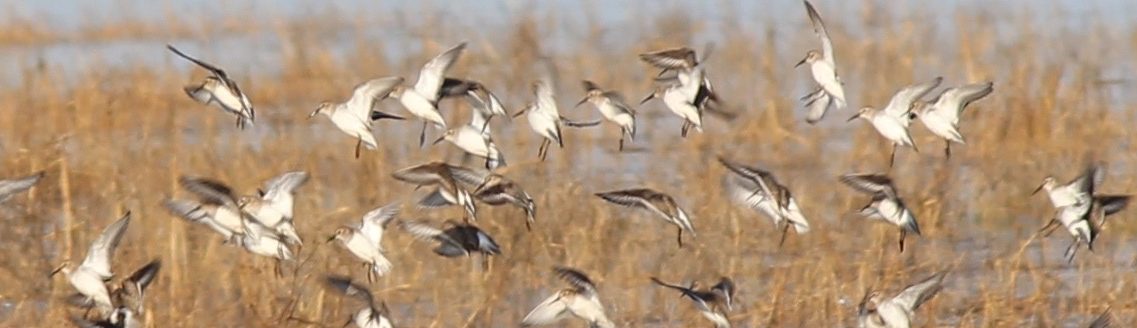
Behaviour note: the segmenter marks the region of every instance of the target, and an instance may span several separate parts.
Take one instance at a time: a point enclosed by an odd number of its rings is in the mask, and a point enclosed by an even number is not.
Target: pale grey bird
[[[113,277],[112,263],[114,252],[123,237],[131,219],[131,215],[129,211],[120,218],[105,228],[99,236],[91,245],[83,262],[76,268],[71,268],[71,260],[66,260],[51,272],[51,276],[62,272],[67,278],[70,284],[85,298],[82,303],[92,302],[100,313],[110,313],[115,307],[112,302],[106,283]]]
[[[908,86],[897,92],[891,99],[887,106],[881,109],[866,107],[861,108],[856,115],[849,118],[850,122],[858,118],[862,118],[871,123],[878,133],[890,141],[893,147],[890,155],[889,168],[893,166],[897,146],[908,146],[919,152],[909,132],[909,123],[913,119],[911,111],[914,103],[939,85],[942,81],[942,77],[937,77],[930,81]]]
[[[912,322],[915,317],[915,312],[920,306],[938,293],[942,288],[946,271],[938,273],[915,284],[908,286],[900,293],[890,298],[886,298],[879,291],[869,290],[858,306],[858,320],[861,328],[907,328],[912,326]]]
[[[423,124],[419,139],[420,147],[425,144],[425,131],[428,124],[432,123],[437,127],[444,130],[448,127],[438,108],[438,101],[441,99],[446,72],[461,55],[467,44],[463,42],[438,55],[424,65],[420,71],[416,82],[412,89],[400,84],[393,89],[390,96],[399,99],[400,103],[413,115],[423,120]]]
[[[44,171],[40,171],[30,175],[16,178],[0,180],[0,203],[4,202],[16,194],[26,191],[36,185],[41,180],[44,175]]]
[[[216,105],[225,112],[233,114],[237,117],[236,126],[243,129],[247,126],[252,125],[255,119],[255,111],[251,102],[235,81],[229,77],[227,73],[218,67],[202,61],[186,54],[171,45],[167,45],[168,49],[177,55],[209,71],[213,75],[206,78],[201,84],[188,86],[183,89],[188,96],[197,102],[206,105]]]
[[[389,273],[393,267],[392,263],[384,256],[384,249],[381,244],[382,238],[388,224],[393,220],[399,212],[399,203],[392,203],[368,212],[362,217],[362,221],[359,225],[350,227],[342,227],[336,230],[334,235],[327,240],[329,242],[338,240],[346,249],[363,262],[368,268],[367,275],[369,283],[373,283],[376,279]]]
[[[376,302],[371,292],[366,287],[353,283],[348,277],[329,276],[324,279],[328,287],[346,296],[354,298],[363,302],[366,306],[357,311],[352,317],[347,320],[343,327],[353,323],[360,328],[392,328],[393,326],[390,316],[390,312],[385,302]]]
[[[549,148],[554,142],[560,148],[564,148],[564,144],[561,126],[580,128],[581,127],[589,127],[598,125],[601,121],[578,122],[567,119],[561,115],[555,100],[553,91],[548,81],[540,80],[533,83],[532,87],[536,100],[518,112],[512,115],[515,117],[527,113],[527,120],[531,129],[544,139],[539,147],[538,156],[544,162]]]
[[[602,115],[605,119],[621,127],[621,135],[618,150],[623,151],[626,136],[630,141],[634,141],[636,129],[635,122],[635,118],[636,112],[625,101],[622,95],[614,91],[606,91],[600,88],[597,84],[587,80],[582,83],[586,92],[586,96],[577,103],[575,107],[578,107],[586,102],[592,103]]]
[[[815,33],[821,42],[822,51],[812,50],[808,51],[806,56],[795,66],[800,66],[804,64],[809,64],[811,74],[818,87],[814,92],[802,98],[806,107],[810,109],[807,115],[806,121],[812,124],[821,120],[832,105],[841,110],[847,105],[842,83],[836,68],[833,44],[822,19],[810,2],[803,1]]]
[[[293,209],[294,205],[295,191],[309,180],[309,174],[304,171],[293,171],[284,173],[265,182],[264,186],[259,189],[256,196],[245,196],[238,200],[238,207],[263,225],[272,229],[284,237],[286,242],[291,245],[302,246],[303,242],[295,229],[293,221],[294,215]]]
[[[542,326],[552,324],[571,316],[578,318],[588,323],[590,328],[614,328],[615,324],[606,316],[604,306],[600,300],[596,286],[587,275],[576,269],[564,267],[555,267],[554,272],[556,276],[572,286],[558,291],[533,308],[522,320],[522,327]]]
[[[840,177],[840,181],[857,191],[872,195],[872,199],[870,203],[860,209],[860,214],[870,219],[882,220],[897,226],[900,232],[898,244],[900,252],[904,251],[906,234],[911,233],[920,236],[919,226],[914,215],[899,196],[891,178],[882,174],[847,174]]]
[[[403,120],[402,117],[375,110],[374,109],[375,104],[389,96],[395,88],[403,82],[403,77],[384,77],[361,83],[354,88],[351,98],[341,103],[323,102],[307,117],[312,118],[319,114],[324,114],[340,130],[357,140],[354,156],[359,159],[361,145],[371,150],[377,149],[378,143],[373,132],[373,121],[383,119]]]
[[[931,132],[945,140],[945,156],[949,158],[951,154],[950,147],[952,142],[964,144],[964,139],[958,130],[959,117],[970,103],[979,100],[993,92],[993,82],[984,82],[945,89],[939,96],[930,101],[924,101],[918,100],[912,104],[912,111]]]

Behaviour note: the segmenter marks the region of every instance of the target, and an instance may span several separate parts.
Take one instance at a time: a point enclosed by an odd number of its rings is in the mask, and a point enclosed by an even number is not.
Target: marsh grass
[[[576,118],[599,117],[591,107],[570,108],[582,94],[578,81],[588,78],[638,101],[649,89],[650,69],[635,58],[638,52],[681,45],[702,46],[696,35],[720,38],[708,70],[731,109],[742,114],[732,122],[709,118],[706,133],[679,139],[679,122],[657,102],[641,108],[638,153],[616,154],[614,127],[566,131],[566,149],[552,149],[547,162],[535,162],[538,140],[522,119],[495,123],[498,141],[512,165],[505,171],[536,197],[539,223],[527,234],[518,209],[481,207],[479,224],[502,242],[505,253],[484,273],[474,261],[434,257],[429,246],[393,229],[383,242],[396,269],[371,289],[392,307],[397,325],[411,327],[510,327],[559,285],[549,271],[554,264],[577,267],[594,277],[610,315],[622,326],[706,326],[688,302],[647,283],[649,275],[675,281],[732,276],[742,289],[732,319],[738,326],[826,327],[851,325],[856,303],[868,287],[896,291],[936,270],[951,269],[943,292],[917,312],[923,326],[1078,326],[1109,305],[1120,323],[1134,322],[1134,230],[1129,210],[1112,219],[1092,253],[1083,250],[1071,267],[1060,259],[1068,238],[1063,230],[1046,239],[1030,237],[1051,213],[1046,200],[1027,195],[1048,173],[1069,180],[1089,157],[1109,163],[1108,192],[1137,191],[1131,172],[1134,117],[1131,80],[1116,82],[1119,61],[1132,61],[1137,32],[1092,24],[1079,31],[1041,28],[1029,14],[997,16],[984,9],[958,8],[944,31],[917,5],[910,16],[865,1],[857,17],[838,19],[826,3],[818,5],[834,36],[851,107],[880,106],[901,86],[943,74],[946,86],[993,79],[996,91],[964,114],[963,133],[969,142],[944,161],[941,142],[916,123],[913,132],[922,152],[901,149],[892,173],[924,229],[903,255],[895,252],[895,228],[868,222],[851,214],[867,200],[836,182],[840,173],[886,171],[888,145],[863,122],[842,123],[852,110],[833,111],[819,126],[805,125],[796,98],[806,92],[807,72],[791,67],[816,42],[803,16],[781,25],[728,16],[713,26],[674,8],[652,15],[630,12],[632,26],[607,27],[561,19],[557,12],[536,10],[503,20],[500,33],[464,33],[473,27],[434,14],[418,21],[327,9],[298,19],[225,19],[202,30],[205,20],[185,16],[158,24],[142,21],[91,22],[78,32],[56,31],[33,20],[8,19],[0,35],[4,47],[38,47],[61,43],[175,39],[198,46],[229,33],[276,39],[280,47],[257,50],[279,54],[283,65],[269,73],[230,67],[259,109],[257,127],[241,133],[218,111],[193,104],[181,91],[182,85],[201,77],[154,42],[152,54],[163,65],[69,67],[51,62],[24,67],[17,82],[0,89],[0,166],[6,177],[44,169],[49,175],[34,191],[7,202],[0,236],[0,324],[63,326],[69,313],[61,299],[72,290],[63,279],[47,280],[44,275],[63,258],[81,259],[98,231],[127,209],[136,215],[114,262],[120,276],[156,257],[165,263],[148,296],[147,327],[212,326],[303,326],[288,316],[337,326],[361,305],[329,293],[318,284],[324,274],[347,274],[365,282],[364,270],[341,247],[321,242],[340,225],[355,224],[366,211],[392,201],[405,202],[403,218],[457,218],[457,210],[420,211],[412,205],[418,194],[389,177],[390,171],[430,160],[459,158],[450,146],[415,147],[418,122],[377,124],[382,148],[352,159],[352,141],[323,119],[305,120],[320,101],[343,99],[358,81],[389,74],[414,78],[422,61],[455,42],[469,40],[471,46],[452,73],[486,82],[515,111],[530,99],[529,83],[541,74],[553,74],[563,115]],[[164,197],[187,197],[176,185],[178,175],[210,175],[249,193],[266,178],[287,170],[306,170],[313,175],[296,200],[298,230],[307,243],[283,278],[273,278],[271,262],[226,246],[207,229],[176,220],[159,206]],[[782,249],[768,218],[731,206],[719,187],[724,171],[713,159],[719,154],[772,169],[795,193],[815,229],[807,235],[791,235]],[[693,216],[700,236],[685,249],[675,249],[672,230],[648,215],[607,205],[591,193],[645,185],[674,195]],[[449,122],[465,122],[469,108],[449,99],[441,104]],[[398,26],[405,42],[393,43],[370,31]],[[207,50],[200,56],[225,67],[227,53]],[[65,69],[80,70],[76,78],[65,78]],[[385,108],[405,115],[392,100]],[[592,3],[583,12],[603,10]]]

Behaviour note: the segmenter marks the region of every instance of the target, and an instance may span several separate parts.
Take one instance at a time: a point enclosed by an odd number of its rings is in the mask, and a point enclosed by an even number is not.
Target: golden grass
[[[920,19],[895,20],[896,14],[868,4],[860,17],[830,21],[851,106],[880,105],[900,86],[942,74],[947,85],[993,79],[996,93],[972,106],[962,122],[968,145],[954,147],[951,161],[942,159],[942,143],[920,126],[913,129],[922,153],[900,150],[893,173],[926,234],[909,242],[909,252],[896,253],[894,227],[867,222],[850,214],[867,199],[836,183],[838,174],[886,170],[888,147],[864,122],[840,123],[852,110],[833,111],[819,127],[804,124],[796,98],[805,92],[807,73],[791,67],[816,42],[803,17],[792,25],[761,24],[762,30],[744,30],[738,18],[727,18],[718,30],[675,10],[660,18],[636,17],[641,25],[615,30],[558,21],[557,13],[533,12],[508,21],[505,33],[471,35],[437,15],[416,23],[334,11],[343,23],[328,23],[329,14],[266,25],[229,21],[207,34],[196,30],[193,19],[175,20],[167,26],[133,22],[110,23],[67,38],[30,22],[9,21],[14,29],[0,28],[0,43],[10,46],[61,42],[190,37],[236,31],[276,38],[284,60],[277,73],[228,66],[258,107],[258,128],[240,133],[229,118],[191,102],[180,90],[192,77],[173,68],[83,66],[79,77],[70,81],[51,66],[25,69],[19,81],[0,90],[0,136],[4,177],[45,169],[49,176],[32,192],[7,202],[0,239],[0,301],[12,308],[0,311],[0,326],[64,326],[69,312],[60,299],[72,290],[62,278],[49,281],[43,276],[63,258],[80,259],[99,230],[129,208],[136,216],[114,262],[120,276],[156,257],[164,262],[160,276],[147,297],[149,327],[302,326],[282,318],[292,316],[337,327],[359,304],[328,293],[318,282],[325,274],[349,274],[362,281],[364,272],[343,248],[321,242],[340,225],[354,224],[364,212],[392,201],[404,201],[406,218],[457,218],[458,210],[417,211],[407,186],[388,177],[397,168],[458,155],[450,146],[416,149],[418,123],[378,123],[383,148],[352,159],[353,142],[324,119],[305,119],[320,101],[342,99],[358,81],[385,75],[414,75],[427,57],[466,37],[472,44],[452,74],[484,81],[515,110],[530,98],[528,86],[549,56],[555,64],[563,115],[575,118],[598,117],[594,110],[569,108],[582,94],[577,81],[588,78],[637,100],[648,89],[651,69],[636,60],[636,52],[696,43],[691,29],[721,37],[708,71],[729,104],[744,114],[732,123],[710,118],[706,133],[679,139],[679,122],[657,102],[642,110],[637,146],[645,153],[616,154],[614,127],[566,131],[566,149],[552,149],[547,163],[534,162],[539,141],[522,120],[497,124],[497,140],[513,166],[505,170],[536,198],[539,223],[527,234],[518,209],[481,207],[479,224],[502,242],[505,252],[487,273],[468,261],[435,257],[429,247],[394,229],[383,240],[396,269],[372,287],[392,308],[398,325],[408,327],[510,327],[559,284],[549,272],[552,265],[576,266],[596,279],[610,316],[622,326],[705,326],[689,303],[647,282],[650,275],[673,281],[733,276],[742,290],[732,320],[739,326],[829,327],[852,324],[857,300],[870,286],[894,291],[937,270],[951,269],[945,290],[917,313],[923,326],[1082,326],[1108,305],[1124,324],[1136,316],[1132,209],[1114,219],[1091,253],[1083,251],[1072,267],[1063,266],[1060,252],[1069,240],[1061,230],[1048,239],[1029,238],[1051,213],[1046,200],[1026,196],[1049,173],[1068,180],[1089,156],[1106,161],[1113,169],[1105,189],[1113,193],[1137,190],[1129,171],[1134,141],[1132,100],[1114,101],[1131,84],[1105,85],[1114,61],[1132,59],[1137,32],[1089,26],[1100,33],[1036,32],[1027,15],[996,20],[989,13],[962,9],[953,17],[953,31],[939,31]],[[307,243],[283,280],[272,277],[271,262],[225,245],[209,230],[175,219],[160,207],[161,198],[187,196],[175,185],[178,175],[211,175],[249,193],[266,178],[287,170],[308,170],[313,179],[299,191],[297,227]],[[795,192],[815,231],[790,238],[782,250],[767,218],[730,205],[719,188],[724,170],[712,159],[719,154],[771,169]],[[700,236],[689,248],[675,249],[672,230],[646,214],[615,208],[590,194],[639,185],[673,194],[693,216]],[[410,44],[393,44],[369,31],[405,23]],[[335,31],[351,35],[345,55],[321,50]],[[465,121],[467,108],[458,101],[442,102],[450,123]],[[575,51],[563,52],[545,39],[556,33],[569,36]],[[153,53],[180,69],[189,67],[156,44]],[[226,67],[226,54],[208,51],[199,56]],[[408,59],[385,58],[388,47],[408,52]],[[620,44],[627,35],[644,35],[640,43]]]

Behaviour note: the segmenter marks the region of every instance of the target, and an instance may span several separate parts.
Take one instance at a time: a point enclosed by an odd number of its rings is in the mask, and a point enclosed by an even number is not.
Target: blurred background
[[[565,149],[552,149],[546,162],[535,160],[540,141],[523,119],[494,121],[494,137],[511,165],[503,171],[533,194],[539,208],[538,224],[527,233],[517,209],[481,207],[478,224],[496,237],[506,252],[486,272],[474,261],[440,258],[396,228],[383,241],[396,269],[370,288],[391,307],[398,327],[514,327],[533,306],[562,286],[549,270],[555,265],[575,266],[595,278],[610,315],[621,327],[708,326],[689,302],[650,284],[648,277],[709,283],[726,274],[741,288],[731,320],[739,327],[840,327],[854,324],[857,302],[869,287],[894,292],[939,270],[951,269],[943,292],[917,312],[919,326],[1003,326],[1082,327],[1108,306],[1121,326],[1137,323],[1136,226],[1132,209],[1113,217],[1090,253],[1083,250],[1071,266],[1061,256],[1071,237],[1062,229],[1045,238],[1031,237],[1053,214],[1045,195],[1029,196],[1047,174],[1064,181],[1075,178],[1090,159],[1107,164],[1106,193],[1137,191],[1132,172],[1137,76],[1137,3],[1130,1],[814,1],[836,45],[836,60],[851,108],[833,111],[818,125],[807,125],[799,99],[814,87],[806,69],[793,69],[808,50],[820,48],[800,1],[325,1],[231,1],[95,1],[0,2],[0,174],[9,178],[44,169],[48,175],[35,189],[0,206],[0,326],[65,326],[72,314],[61,299],[73,291],[64,278],[44,278],[62,259],[81,259],[100,230],[128,209],[136,215],[115,258],[115,272],[122,277],[153,258],[164,265],[147,299],[147,327],[337,326],[363,305],[329,292],[318,283],[325,274],[347,275],[366,282],[364,271],[344,248],[321,242],[341,225],[356,224],[363,213],[392,201],[404,201],[404,218],[460,218],[458,209],[420,210],[413,204],[422,193],[389,178],[392,170],[433,160],[460,161],[459,151],[446,144],[419,149],[417,122],[380,122],[375,129],[383,147],[353,159],[354,142],[325,119],[306,119],[320,102],[345,100],[356,83],[391,74],[414,80],[423,62],[463,40],[470,44],[449,75],[482,81],[515,112],[533,99],[529,84],[545,75],[554,78],[562,115],[579,120],[600,118],[591,105],[570,108],[584,94],[579,82],[587,78],[637,101],[650,92],[655,71],[635,55],[673,47],[714,48],[706,69],[728,109],[741,114],[734,120],[707,118],[704,133],[679,138],[681,121],[657,101],[641,106],[633,152],[616,153],[616,127],[565,130]],[[896,228],[854,215],[869,200],[837,182],[842,173],[887,171],[889,144],[864,122],[843,122],[860,106],[883,106],[897,89],[942,75],[947,86],[993,80],[996,91],[964,112],[961,130],[968,143],[944,159],[941,140],[916,123],[912,131],[921,152],[901,149],[891,173],[925,233],[900,254],[895,248]],[[288,170],[306,170],[313,176],[296,199],[297,227],[306,244],[283,278],[273,277],[272,262],[224,245],[211,231],[174,218],[159,205],[165,197],[187,197],[175,183],[179,175],[210,176],[250,193],[266,179]],[[778,247],[778,232],[766,217],[732,205],[720,187],[725,170],[713,159],[719,155],[768,169],[793,191],[814,228]],[[243,132],[215,108],[194,104],[180,89],[207,74],[164,49],[168,43],[229,71],[258,109],[256,126]],[[646,186],[671,194],[692,215],[699,234],[690,247],[675,249],[672,229],[650,215],[605,204],[592,193]],[[451,126],[469,119],[465,101],[445,100],[439,105]],[[387,100],[382,109],[406,116],[396,101]]]

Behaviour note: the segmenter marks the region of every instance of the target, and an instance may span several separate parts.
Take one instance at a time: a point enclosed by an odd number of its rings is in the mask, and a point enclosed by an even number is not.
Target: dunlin
[[[360,225],[351,227],[342,227],[336,230],[334,235],[327,241],[329,242],[337,240],[350,252],[365,263],[363,264],[368,267],[367,275],[369,283],[374,283],[377,277],[382,277],[391,271],[393,265],[384,255],[384,249],[381,244],[382,238],[388,224],[395,218],[399,211],[399,203],[394,203],[373,210],[365,214]]]
[[[226,112],[237,115],[236,125],[241,129],[253,124],[255,117],[255,112],[252,104],[248,97],[243,93],[237,83],[229,77],[227,73],[218,67],[202,61],[186,54],[171,45],[167,45],[168,49],[177,55],[209,71],[212,75],[204,80],[201,84],[188,86],[183,89],[188,96],[197,102],[206,105],[214,104]]]
[[[938,293],[941,289],[946,272],[939,272],[934,275],[908,287],[898,294],[886,300],[880,292],[871,290],[867,293],[858,306],[858,318],[861,327],[870,328],[907,328],[912,326],[912,322],[915,316],[915,312],[920,306]]]
[[[358,328],[392,328],[393,324],[389,318],[390,312],[385,302],[376,302],[371,292],[365,287],[354,283],[347,277],[330,276],[325,278],[326,284],[334,290],[347,296],[352,297],[365,303],[367,306],[357,311],[343,326],[354,323]]]
[[[392,173],[392,177],[398,180],[420,186],[435,186],[444,192],[441,194],[447,196],[447,202],[461,206],[466,211],[467,219],[476,220],[476,206],[473,199],[467,190],[460,185],[451,172],[451,166],[442,162],[431,162],[424,164],[418,165],[401,169]]]
[[[178,179],[179,184],[186,190],[198,197],[199,201],[178,199],[165,199],[162,204],[173,214],[192,223],[201,224],[209,227],[224,237],[226,243],[235,242],[236,237],[245,229],[242,223],[245,215],[237,203],[231,189],[221,182],[205,178],[183,176]]]
[[[495,169],[506,165],[504,156],[493,141],[487,134],[483,134],[483,131],[470,125],[465,125],[459,127],[450,129],[444,132],[439,138],[434,141],[434,145],[443,141],[448,141],[463,151],[468,155],[484,159],[484,164],[487,169]]]
[[[256,196],[245,196],[240,199],[238,204],[241,209],[265,226],[271,228],[283,236],[290,245],[303,245],[302,241],[295,229],[293,222],[293,213],[295,190],[306,183],[309,178],[308,173],[303,171],[293,171],[284,173],[267,181]]]
[[[1080,245],[1085,244],[1089,250],[1093,251],[1093,244],[1100,231],[1101,224],[1095,224],[1091,218],[1095,213],[1099,213],[1101,223],[1104,224],[1105,217],[1120,211],[1125,207],[1128,201],[1128,196],[1097,195],[1096,191],[1104,181],[1105,173],[1100,164],[1094,163],[1087,168],[1082,175],[1064,185],[1059,185],[1054,177],[1046,177],[1042,185],[1034,191],[1046,190],[1051,201],[1054,205],[1055,211],[1054,217],[1038,232],[1046,237],[1060,224],[1065,227],[1074,239],[1064,253],[1067,263],[1072,262]]]
[[[442,95],[442,89],[445,74],[463,52],[466,46],[464,42],[438,55],[424,65],[413,88],[408,88],[403,85],[396,86],[391,92],[391,96],[399,99],[400,103],[413,115],[423,120],[423,126],[419,138],[420,146],[425,145],[425,131],[428,124],[432,123],[440,129],[446,129],[447,125],[439,111],[437,105]]]
[[[527,193],[516,183],[510,179],[498,173],[476,171],[472,169],[458,166],[449,166],[450,171],[455,180],[467,188],[473,190],[472,194],[475,199],[492,206],[511,204],[525,211],[526,215],[526,224],[527,230],[531,230],[531,225],[535,222],[536,206],[531,196]],[[438,207],[456,205],[450,200],[455,198],[451,195],[445,194],[444,189],[437,189],[421,200],[418,205],[425,207]]]
[[[575,105],[578,107],[586,102],[590,102],[595,106],[605,119],[618,125],[621,129],[621,135],[618,150],[623,151],[625,137],[629,138],[630,141],[634,141],[636,129],[635,122],[635,110],[626,104],[622,95],[614,91],[606,91],[602,89],[594,83],[586,80],[583,85],[587,95]]]
[[[727,313],[732,307],[733,298],[735,291],[735,287],[731,279],[725,277],[721,278],[720,282],[708,289],[700,290],[697,283],[692,283],[690,288],[667,283],[655,277],[650,278],[656,284],[665,287],[677,290],[685,297],[693,301],[703,316],[715,324],[715,328],[730,328],[731,325],[727,317]]]
[[[543,80],[538,80],[531,85],[535,96],[535,101],[529,104],[519,112],[512,115],[516,117],[523,114],[527,114],[527,120],[532,130],[544,138],[539,148],[538,157],[544,162],[549,148],[555,142],[562,150],[564,146],[561,124],[570,127],[589,127],[598,125],[601,121],[580,122],[568,120],[560,114],[550,83]]]
[[[918,149],[912,139],[908,129],[912,115],[911,111],[914,102],[918,100],[928,93],[942,82],[942,77],[937,77],[930,81],[906,87],[895,94],[886,107],[879,109],[868,107],[861,108],[856,115],[849,118],[850,122],[858,118],[862,118],[870,122],[875,129],[884,137],[892,142],[893,147],[890,155],[889,168],[893,166],[897,146],[904,146],[911,147],[918,153]]]
[[[842,182],[860,192],[872,195],[872,199],[869,204],[860,209],[860,214],[870,219],[882,220],[899,227],[900,234],[898,243],[900,252],[904,251],[906,234],[911,233],[919,236],[920,232],[918,224],[914,215],[899,196],[891,178],[882,174],[847,174],[840,177]]]
[[[596,195],[608,202],[619,205],[630,207],[645,209],[659,215],[664,220],[677,226],[677,241],[680,248],[683,246],[682,237],[684,230],[688,231],[694,239],[696,235],[691,220],[685,211],[682,210],[671,196],[650,189],[640,188],[597,193]]]
[[[391,119],[402,120],[402,117],[374,110],[374,104],[388,97],[394,88],[404,82],[402,77],[386,77],[368,81],[356,86],[350,99],[340,103],[323,102],[307,117],[311,118],[319,114],[324,114],[340,130],[357,140],[354,157],[359,158],[361,144],[372,150],[377,149],[378,144],[372,131],[372,121],[380,119]]]
[[[481,83],[476,81],[451,78],[444,78],[441,88],[442,97],[462,97],[466,98],[482,121],[476,127],[480,129],[485,129],[490,119],[496,116],[503,116],[508,119],[511,118],[507,113],[501,101]]]
[[[993,82],[984,82],[945,89],[936,99],[927,102],[919,100],[914,101],[912,110],[924,125],[934,134],[945,139],[945,156],[950,158],[950,150],[951,142],[964,144],[964,140],[958,129],[959,117],[970,103],[983,98],[993,92]]]
[[[810,230],[810,226],[789,189],[778,182],[776,178],[770,172],[754,167],[747,166],[719,157],[719,162],[735,174],[728,177],[726,181],[726,188],[732,200],[740,204],[759,211],[769,217],[773,222],[776,228],[781,227],[782,235],[778,246],[784,244],[788,229],[792,226],[797,234],[804,234]]]
[[[810,2],[804,1],[806,9],[815,33],[820,40],[822,47],[822,51],[812,50],[808,51],[806,56],[796,65],[809,64],[811,74],[814,80],[818,85],[818,89],[809,95],[803,97],[806,107],[810,108],[806,121],[810,123],[815,123],[822,119],[832,104],[838,109],[846,108],[846,101],[841,80],[837,72],[832,41],[820,16]]]
[[[400,221],[400,226],[417,239],[440,244],[432,250],[435,254],[445,257],[457,257],[464,256],[469,257],[474,253],[481,253],[483,269],[488,271],[489,265],[489,257],[493,255],[501,255],[502,251],[499,245],[488,233],[473,225],[452,220],[446,220],[441,228],[437,228],[424,221],[417,220],[413,221]]]
[[[678,83],[659,84],[653,93],[644,98],[640,103],[641,105],[655,98],[660,98],[671,111],[684,120],[681,130],[681,136],[686,137],[688,130],[692,128],[701,133],[702,129],[702,112],[699,106],[697,96],[703,80],[703,68],[695,66],[678,75]]]
[[[51,272],[51,277],[61,272],[66,276],[69,282],[85,299],[82,303],[93,302],[94,306],[102,313],[109,313],[115,308],[113,304],[106,284],[113,276],[111,263],[113,259],[114,252],[121,240],[131,220],[131,214],[129,211],[120,218],[105,228],[96,240],[92,243],[84,260],[78,267],[71,269],[71,260],[66,260]]]
[[[40,171],[31,175],[22,177],[0,180],[0,203],[1,203],[7,200],[12,196],[16,194],[21,193],[33,187],[41,180],[44,175],[44,171]]]
[[[683,83],[683,81],[695,81],[698,85],[698,89],[693,102],[701,113],[707,113],[715,115],[726,120],[732,120],[738,115],[725,110],[719,107],[721,101],[714,89],[702,65],[710,55],[713,44],[708,43],[704,49],[700,58],[692,48],[684,47],[664,50],[641,54],[641,60],[661,70],[654,82],[666,84],[671,83]],[[691,69],[700,66],[701,79],[691,76]],[[674,71],[676,74],[667,74]]]
[[[111,292],[112,301],[119,307],[124,307],[130,309],[133,313],[138,314],[144,313],[144,300],[145,292],[148,287],[155,279],[161,267],[161,262],[158,260],[153,260],[137,270],[126,279],[122,281],[118,288]]]
[[[579,270],[565,267],[555,267],[554,272],[556,276],[570,285],[570,287],[562,289],[547,298],[530,311],[522,320],[521,326],[526,327],[550,325],[571,315],[588,323],[591,328],[614,328],[615,324],[606,316],[603,304],[599,299],[596,286],[589,277]]]

